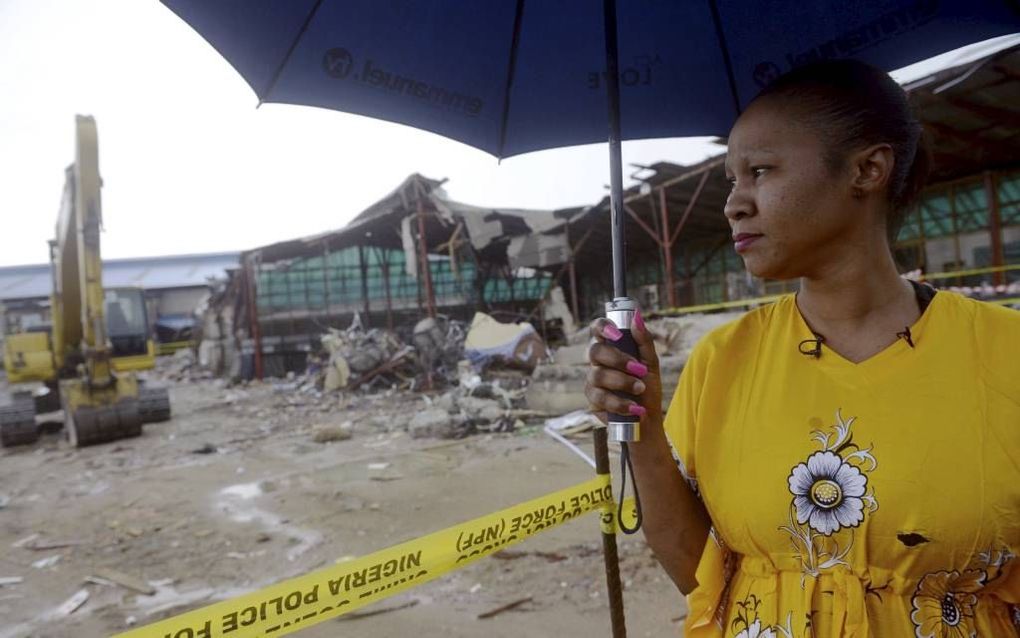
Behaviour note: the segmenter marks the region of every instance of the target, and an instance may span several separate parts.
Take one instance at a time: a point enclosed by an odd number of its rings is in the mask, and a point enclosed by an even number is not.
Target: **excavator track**
[[[171,417],[171,407],[168,389],[164,387],[151,387],[143,386],[139,388],[139,396],[138,401],[139,407],[139,411],[143,423],[150,423],[168,421]]]
[[[109,442],[121,439],[140,436],[142,432],[142,420],[137,399],[124,399],[113,405],[96,407],[83,406],[65,415],[65,426],[69,442],[75,447],[82,447]]]
[[[34,401],[31,396],[25,398],[16,398],[11,405],[0,406],[0,445],[4,448],[30,444],[38,440],[39,434],[35,419],[35,408]]]

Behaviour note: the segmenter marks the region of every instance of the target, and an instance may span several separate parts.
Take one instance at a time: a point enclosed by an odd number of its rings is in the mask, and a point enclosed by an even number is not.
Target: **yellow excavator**
[[[170,419],[169,395],[166,388],[146,386],[133,371],[155,367],[155,350],[149,328],[143,291],[137,288],[102,288],[100,233],[102,222],[96,122],[91,116],[76,116],[76,155],[74,164],[68,168],[55,239],[50,241],[50,259],[53,282],[50,328],[8,335],[4,343],[4,359],[9,383],[43,382],[47,388],[43,392],[15,391],[7,405],[0,406],[0,445],[7,447],[35,442],[39,434],[34,415],[39,411],[63,407],[65,431],[72,445],[79,447],[140,435],[143,423]]]

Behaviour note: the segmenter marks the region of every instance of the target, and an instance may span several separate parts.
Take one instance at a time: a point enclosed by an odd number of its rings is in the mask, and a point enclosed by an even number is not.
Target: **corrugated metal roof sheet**
[[[167,256],[108,260],[104,261],[103,270],[104,287],[133,286],[149,290],[202,286],[206,285],[210,278],[223,278],[227,269],[237,269],[239,262],[239,252]],[[0,267],[0,300],[43,297],[49,296],[51,292],[51,277],[49,264],[36,264],[19,266]]]

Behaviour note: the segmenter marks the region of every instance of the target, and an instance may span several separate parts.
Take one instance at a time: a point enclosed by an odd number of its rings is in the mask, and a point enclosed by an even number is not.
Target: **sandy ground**
[[[455,441],[409,438],[403,427],[424,402],[412,393],[321,399],[275,390],[270,383],[232,389],[210,380],[171,383],[174,418],[167,423],[146,425],[143,437],[80,450],[70,448],[60,433],[46,434],[36,445],[0,452],[0,577],[22,577],[22,583],[0,587],[0,638],[110,635],[325,566],[345,557],[363,555],[573,484],[592,476],[588,465],[533,426],[508,434],[482,434]],[[610,636],[597,518],[594,514],[526,540],[507,551],[365,609],[400,609],[362,618],[330,620],[296,634],[307,637],[596,636]],[[683,602],[639,537],[621,537],[621,571],[624,582],[630,636],[676,636],[682,633]],[[122,587],[87,583],[85,579],[107,567],[152,584],[157,592],[149,597]],[[352,421],[352,440],[314,443],[315,427]],[[82,588],[89,592],[89,601],[69,616],[57,616],[57,608]],[[477,615],[530,595],[532,602],[482,621]]]

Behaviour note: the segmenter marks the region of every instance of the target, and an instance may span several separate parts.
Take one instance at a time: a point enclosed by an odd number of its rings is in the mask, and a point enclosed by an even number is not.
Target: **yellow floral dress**
[[[867,361],[854,364],[823,346],[819,357],[802,354],[798,344],[813,337],[791,294],[707,335],[692,352],[664,422],[681,471],[705,503],[714,525],[697,570],[698,587],[689,595],[685,637],[780,638],[874,636],[881,638],[1003,638],[1020,636],[1020,467],[1020,312],[940,291],[910,331],[912,345],[902,338]]]

